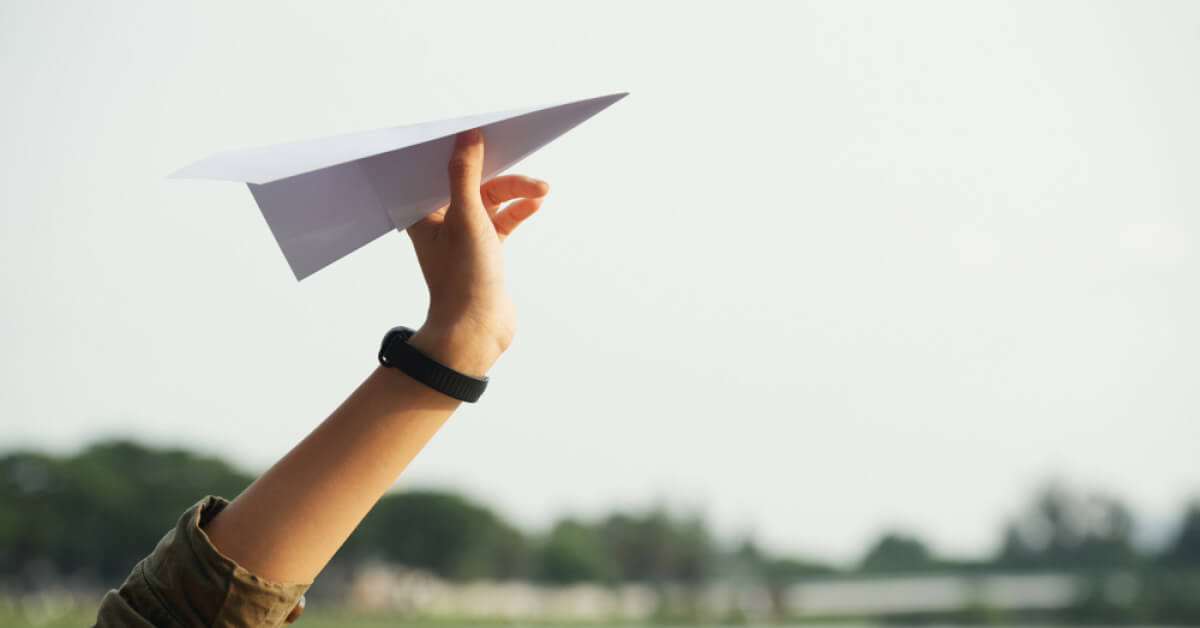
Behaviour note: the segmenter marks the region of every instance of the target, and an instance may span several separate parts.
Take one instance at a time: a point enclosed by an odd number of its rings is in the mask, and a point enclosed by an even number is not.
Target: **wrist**
[[[479,331],[464,325],[444,325],[427,322],[409,340],[410,345],[434,359],[459,372],[475,377],[483,377],[507,347],[507,343],[492,334]]]

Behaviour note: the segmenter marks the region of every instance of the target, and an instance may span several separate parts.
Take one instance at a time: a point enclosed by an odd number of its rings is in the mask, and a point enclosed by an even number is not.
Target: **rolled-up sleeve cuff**
[[[103,626],[108,605],[128,607],[110,609],[123,615],[133,611],[152,626],[210,626],[255,627],[280,625],[298,605],[309,584],[271,582],[256,576],[216,549],[203,529],[204,525],[225,508],[228,502],[222,498],[209,496],[186,511],[173,529],[164,536],[152,553],[138,564],[119,591],[109,593],[102,603],[98,625]]]

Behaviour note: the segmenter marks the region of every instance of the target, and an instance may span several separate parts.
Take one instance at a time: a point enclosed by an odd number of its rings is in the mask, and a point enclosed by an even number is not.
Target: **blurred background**
[[[494,370],[486,402],[458,413],[384,498],[313,587],[303,622],[314,625],[550,623],[632,624],[853,623],[1200,625],[1200,327],[1200,185],[1200,4],[1189,2],[370,3],[166,3],[3,2],[0,6],[0,330],[0,625],[80,625],[187,507],[211,493],[231,498],[317,424],[373,367],[378,340],[394,324],[419,325],[427,301],[407,237],[392,233],[297,284],[245,188],[232,184],[164,179],[174,169],[217,151],[625,91],[631,95],[515,167],[553,184],[545,208],[506,244],[507,276],[521,323],[516,342]]]

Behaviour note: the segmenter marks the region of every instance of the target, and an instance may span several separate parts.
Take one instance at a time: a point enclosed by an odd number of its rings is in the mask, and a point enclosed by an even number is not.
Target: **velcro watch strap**
[[[423,353],[408,343],[415,331],[410,328],[399,326],[391,329],[384,337],[379,353],[380,364],[386,367],[395,368],[427,386],[453,398],[472,403],[476,402],[487,388],[488,377],[479,378],[461,373]]]

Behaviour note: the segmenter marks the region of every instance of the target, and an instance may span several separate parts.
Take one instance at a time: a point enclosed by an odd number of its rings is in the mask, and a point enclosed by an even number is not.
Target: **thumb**
[[[480,190],[484,152],[482,133],[477,128],[457,134],[453,152],[448,165],[451,201],[446,218],[452,221],[471,221],[474,214],[478,213],[486,216],[486,210],[483,206],[480,195]]]

